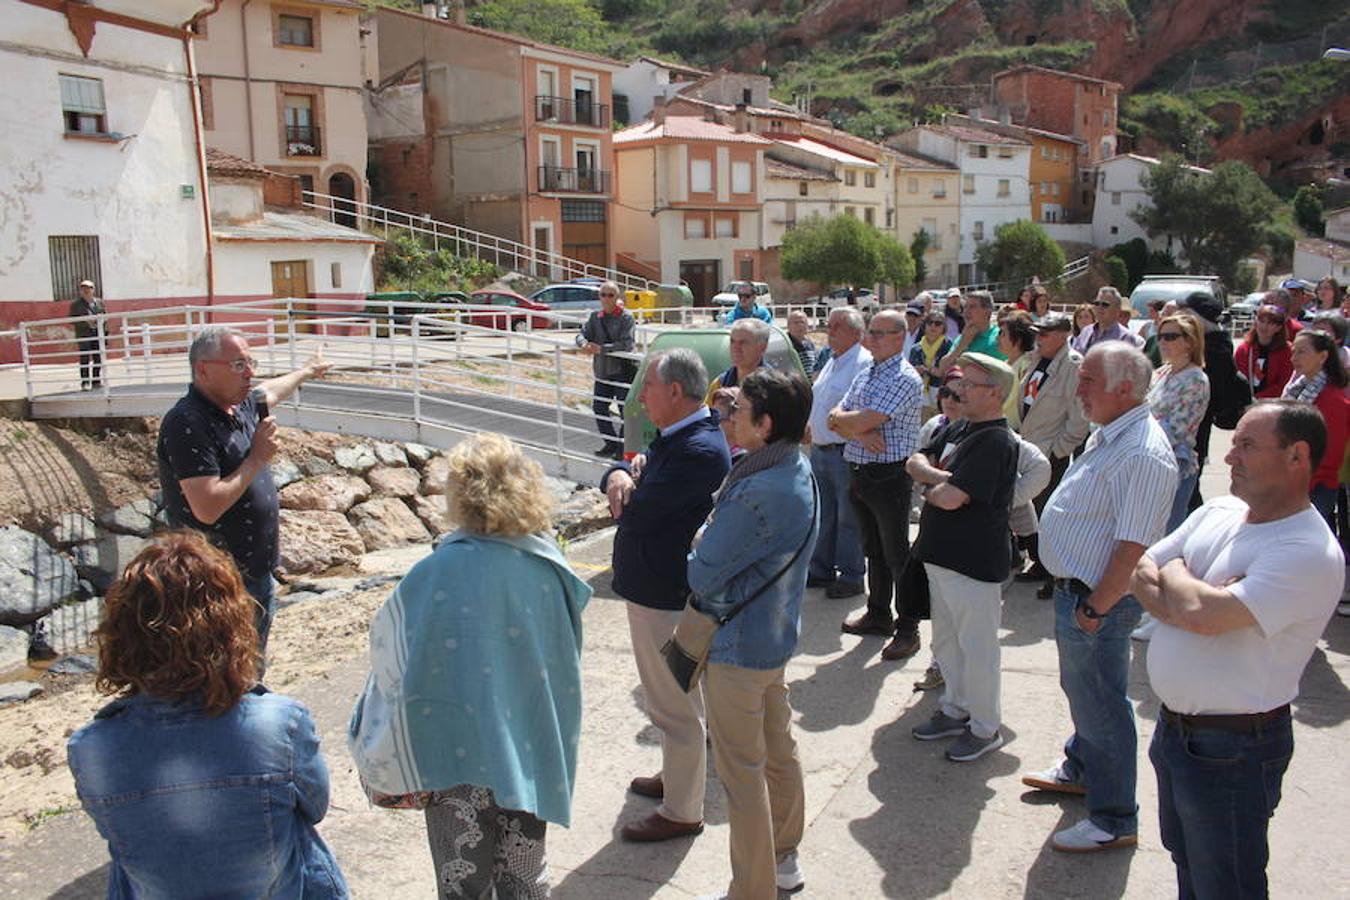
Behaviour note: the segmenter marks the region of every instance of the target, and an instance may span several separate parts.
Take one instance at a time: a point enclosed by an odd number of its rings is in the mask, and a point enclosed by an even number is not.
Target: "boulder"
[[[93,633],[101,622],[103,599],[96,597],[90,599],[60,606],[39,621],[38,625],[51,648],[58,653],[70,653],[90,645],[93,639]]]
[[[115,581],[130,560],[149,543],[148,539],[131,535],[103,532],[95,543],[77,545],[70,551],[79,575],[89,580],[98,591],[105,591]]]
[[[338,448],[334,453],[334,460],[338,467],[352,473],[363,474],[379,463],[372,446],[363,444]]]
[[[25,631],[7,626],[0,626],[0,673],[5,672],[25,666],[27,662],[30,635]]]
[[[17,681],[13,682],[0,683],[0,707],[11,703],[24,701],[42,693],[43,689],[38,683],[27,681]]]
[[[77,593],[79,576],[74,566],[38,536],[14,526],[0,527],[0,625],[25,625]]]
[[[380,466],[368,471],[366,478],[376,495],[403,498],[417,495],[421,479],[417,471],[408,467],[396,468]]]
[[[432,458],[423,468],[420,492],[425,495],[440,495],[445,493],[449,475],[449,463],[447,458],[441,454]]]
[[[432,537],[423,524],[402,500],[393,498],[380,498],[359,504],[352,508],[349,515],[352,523],[364,541],[366,550],[371,551],[413,544],[427,541]]]
[[[337,467],[330,461],[321,457],[314,455],[309,455],[301,464],[301,468],[305,476],[312,477],[335,473],[339,471]]]
[[[414,466],[420,469],[438,453],[435,449],[427,445],[415,442],[405,443],[403,447],[409,462]]]
[[[76,675],[89,674],[97,671],[97,660],[90,654],[81,653],[64,657],[51,665],[48,669],[50,673],[60,675]]]
[[[78,512],[69,511],[62,514],[58,520],[51,528],[49,534],[51,543],[58,547],[67,547],[71,545],[91,541],[97,537],[96,526],[93,520]]]
[[[275,487],[279,490],[305,477],[300,467],[289,459],[281,458],[276,458],[270,464],[272,476]]]
[[[577,482],[545,475],[544,486],[553,496],[556,503],[561,506],[569,501],[574,493],[578,490]]]
[[[153,531],[156,508],[154,502],[148,499],[140,499],[124,506],[101,513],[97,516],[98,524],[108,530],[116,533],[144,537],[148,537]]]
[[[356,503],[369,498],[371,494],[370,486],[362,479],[354,476],[333,474],[307,479],[290,485],[280,491],[280,504],[283,509],[346,512]]]
[[[379,463],[386,466],[407,466],[409,462],[405,450],[397,444],[386,442],[375,442],[374,447],[374,453]]]
[[[319,572],[343,564],[355,564],[366,549],[361,536],[341,512],[326,510],[302,510],[282,509],[280,516],[280,567],[289,573],[296,574]]]
[[[441,496],[430,496],[417,495],[408,499],[408,501],[414,513],[432,535],[438,535],[453,527],[453,523],[449,515],[445,498]]]
[[[609,509],[608,500],[597,492],[579,492],[560,506],[555,513],[554,522],[558,534],[567,539],[572,539],[615,524]]]

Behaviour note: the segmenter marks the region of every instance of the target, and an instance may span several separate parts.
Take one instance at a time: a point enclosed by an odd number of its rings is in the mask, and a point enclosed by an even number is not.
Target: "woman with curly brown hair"
[[[107,595],[103,621],[96,633],[99,649],[99,690],[122,695],[70,738],[67,755],[81,802],[107,842],[111,858],[108,897],[238,898],[275,897],[346,898],[349,891],[333,857],[314,827],[328,809],[329,781],[314,725],[304,705],[255,684],[259,661],[253,603],[231,558],[193,531],[164,534],[132,560]]]

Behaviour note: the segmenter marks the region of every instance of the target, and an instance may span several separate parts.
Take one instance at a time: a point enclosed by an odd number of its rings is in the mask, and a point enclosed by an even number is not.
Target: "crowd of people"
[[[902,309],[832,309],[818,350],[804,318],[789,317],[787,334],[807,376],[765,365],[771,327],[752,309],[730,324],[730,368],[711,378],[698,352],[678,348],[649,355],[637,399],[658,432],[639,455],[621,458],[622,430],[605,433],[613,463],[600,483],[614,520],[613,589],[624,602],[644,710],[661,737],[661,770],[635,773],[628,788],[656,805],[618,830],[630,842],[690,839],[703,831],[708,752],[727,796],[732,881],[719,898],[767,900],[806,883],[798,852],[805,831],[803,779],[784,670],[798,648],[804,600],[865,597],[865,608],[840,623],[844,634],[882,637],[882,659],[907,660],[921,651],[920,622],[931,618],[932,661],[917,687],[942,693],[913,739],[946,742],[946,759],[968,765],[1003,746],[999,631],[1004,587],[1022,578],[1053,602],[1060,681],[1070,712],[1062,759],[1021,779],[1031,789],[1082,796],[1084,817],[1049,838],[1064,853],[1101,852],[1138,842],[1137,727],[1127,689],[1131,640],[1148,614],[1149,678],[1163,705],[1149,752],[1158,782],[1160,830],[1184,897],[1264,896],[1268,825],[1293,748],[1290,708],[1301,673],[1343,593],[1345,557],[1335,530],[1347,439],[1346,320],[1308,313],[1288,284],[1268,294],[1250,331],[1234,349],[1207,294],[1153,310],[1143,338],[1128,326],[1119,292],[1103,287],[1089,307],[1090,323],[1056,312],[1039,284],[1001,310],[987,292],[919,297]],[[266,464],[277,448],[271,406],[328,368],[322,358],[254,387],[246,336],[213,327],[192,344],[192,387],[162,424],[158,458],[173,530],[135,557],[110,593],[99,637],[99,687],[119,696],[69,740],[78,796],[110,846],[110,896],[348,896],[338,862],[314,828],[328,809],[328,771],[306,708],[261,686],[276,558],[277,498]],[[550,532],[552,504],[539,466],[504,436],[480,433],[450,450],[447,503],[458,528],[403,577],[370,624],[370,672],[350,719],[347,746],[372,804],[423,812],[440,897],[547,897],[546,823],[569,824],[582,716],[582,616],[592,589],[574,573]],[[578,341],[597,360],[596,383],[614,379],[610,354],[632,339],[616,292]],[[1198,501],[1211,425],[1234,428],[1230,496]]]

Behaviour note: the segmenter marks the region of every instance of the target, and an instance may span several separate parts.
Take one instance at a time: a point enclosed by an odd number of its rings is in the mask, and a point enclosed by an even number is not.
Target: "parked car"
[[[1228,304],[1226,291],[1218,276],[1170,274],[1166,275],[1146,275],[1130,294],[1129,303],[1136,317],[1147,317],[1147,302],[1160,298],[1166,301],[1180,301],[1194,292],[1204,292],[1213,296],[1226,308]]]
[[[1264,301],[1267,291],[1254,291],[1247,294],[1239,301],[1232,303],[1229,309],[1233,316],[1244,316],[1248,318],[1254,317],[1256,310]]]
[[[548,285],[532,293],[528,299],[546,306],[549,310],[558,312],[587,311],[600,309],[599,287],[601,282],[595,278],[581,281]]]
[[[829,311],[840,306],[849,305],[851,291],[853,296],[853,305],[864,311],[875,311],[879,305],[879,301],[873,290],[868,288],[862,288],[852,289],[848,287],[843,287],[830,292],[822,296],[811,297],[806,300],[806,305],[812,307],[812,314],[817,317],[828,315]]]
[[[553,323],[548,317],[529,314],[533,312],[548,312],[548,307],[509,290],[492,288],[477,290],[468,295],[467,304],[477,307],[494,307],[490,309],[463,310],[458,313],[457,320],[473,326],[503,330],[523,331],[528,328],[539,329],[549,328]]]
[[[455,290],[424,295],[414,291],[377,292],[367,295],[364,314],[376,320],[376,334],[384,338],[392,333],[411,334],[411,321],[414,314],[435,315],[435,310],[426,304],[454,304],[471,302],[467,293]]]
[[[736,305],[738,301],[737,293],[741,285],[748,283],[753,286],[756,296],[756,301],[760,306],[767,307],[772,305],[773,301],[768,283],[760,282],[731,281],[721,292],[715,294],[711,301],[712,305],[722,307],[731,307]]]

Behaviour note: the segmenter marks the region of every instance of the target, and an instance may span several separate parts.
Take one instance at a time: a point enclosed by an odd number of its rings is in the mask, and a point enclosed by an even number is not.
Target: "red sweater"
[[[1237,373],[1252,385],[1255,398],[1259,399],[1280,397],[1293,372],[1290,347],[1288,343],[1282,347],[1269,353],[1265,360],[1265,372],[1261,371],[1257,363],[1256,347],[1246,339],[1239,343],[1234,352],[1234,361]]]
[[[1328,384],[1319,394],[1314,403],[1324,418],[1327,428],[1327,447],[1321,462],[1313,474],[1311,485],[1337,488],[1339,484],[1339,471],[1343,460],[1350,423],[1350,404],[1342,390]]]

